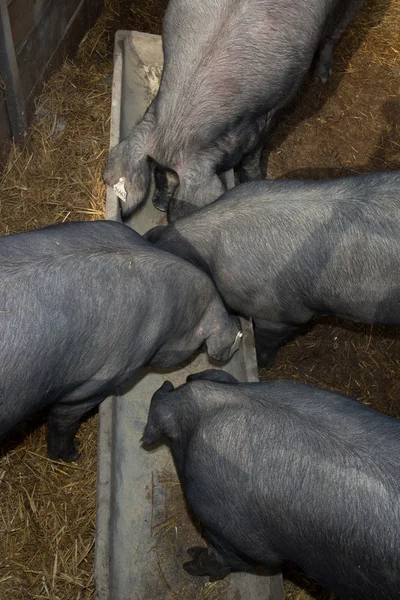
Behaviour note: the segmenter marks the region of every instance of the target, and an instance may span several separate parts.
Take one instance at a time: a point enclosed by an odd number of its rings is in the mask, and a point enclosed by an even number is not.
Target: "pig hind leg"
[[[347,3],[343,3],[343,9],[338,18],[334,20],[332,28],[328,33],[327,37],[322,40],[316,53],[313,72],[315,78],[319,79],[325,84],[332,70],[333,60],[333,51],[335,46],[342,36],[345,30],[354,19],[364,0],[351,0]]]
[[[270,134],[276,123],[278,114],[283,106],[291,99],[287,98],[284,103],[269,110],[266,116],[258,120],[256,130],[255,137],[257,140],[257,150],[244,156],[237,172],[238,183],[243,183],[249,181],[264,179],[267,175],[267,166],[268,158],[267,153],[263,152]]]
[[[54,460],[62,460],[66,462],[71,462],[79,459],[79,453],[76,447],[75,436],[79,428],[79,424],[82,417],[94,407],[101,403],[105,397],[97,397],[85,401],[73,403],[57,403],[51,406],[48,417],[47,448],[48,457]]]
[[[271,367],[275,360],[277,352],[280,346],[294,336],[297,330],[297,327],[292,325],[271,323],[271,322],[260,320],[254,320],[255,339],[258,365],[261,368],[265,367],[267,368]]]
[[[249,563],[244,556],[239,556],[234,548],[222,537],[217,533],[205,528],[204,535],[208,542],[208,548],[200,547],[195,547],[188,550],[188,554],[192,557],[192,561],[185,563],[184,567],[187,572],[193,575],[208,575],[211,581],[216,581],[224,578],[232,571],[250,571],[253,563]]]
[[[231,568],[218,551],[211,546],[207,548],[201,547],[193,547],[188,550],[188,554],[192,557],[191,561],[184,563],[183,567],[190,575],[205,576],[209,576],[210,581],[216,581],[225,578],[230,573]]]

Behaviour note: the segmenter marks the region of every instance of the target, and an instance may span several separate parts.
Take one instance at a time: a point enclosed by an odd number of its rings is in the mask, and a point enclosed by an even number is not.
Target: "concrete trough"
[[[182,563],[188,559],[186,552],[191,545],[199,545],[199,534],[182,504],[179,515],[171,515],[171,484],[177,488],[175,470],[168,448],[164,446],[150,452],[144,450],[140,443],[152,394],[168,378],[177,386],[184,382],[188,374],[210,368],[207,356],[202,353],[180,368],[167,373],[143,370],[130,387],[118,396],[107,399],[100,407],[97,498],[97,520],[95,566],[96,600],[167,600],[180,598],[187,600],[282,600],[284,596],[281,575],[270,577],[263,574],[232,574],[225,581],[207,584],[207,578],[189,576],[182,568]],[[127,31],[118,31],[115,38],[110,147],[123,140],[143,115],[157,89],[163,61],[161,37],[153,35]],[[244,334],[241,348],[223,368],[243,381],[256,381],[258,376],[252,327],[250,321],[242,320]],[[142,234],[152,227],[166,222],[165,214],[157,210],[149,199],[132,217],[129,225]],[[113,190],[107,189],[107,219],[120,220],[117,198]],[[224,174],[229,185],[233,185],[233,172]]]

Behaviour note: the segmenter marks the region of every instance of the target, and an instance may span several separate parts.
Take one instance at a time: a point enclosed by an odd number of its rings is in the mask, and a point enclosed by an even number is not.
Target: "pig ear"
[[[231,357],[229,341],[231,344],[231,340],[227,341],[226,336],[222,335],[220,331],[217,331],[209,336],[205,341],[207,349],[208,356],[218,362],[225,362]]]
[[[241,330],[237,330],[236,336],[232,344],[232,333],[228,334],[217,330],[216,332],[211,334],[206,340],[207,352],[210,357],[219,362],[224,362],[230,359],[232,356],[239,348],[243,334]]]
[[[179,184],[179,178],[176,172],[171,170],[166,170],[156,167],[154,173],[156,189],[153,201],[154,206],[158,209],[164,212],[167,212],[169,203],[175,192],[175,191]]]
[[[153,394],[153,399],[158,399],[163,394],[172,392],[175,389],[171,381],[167,380],[165,380],[159,389]]]
[[[126,218],[146,199],[151,186],[152,170],[148,156],[136,146],[135,140],[130,137],[121,142],[110,151],[109,159],[103,174],[104,181],[113,188],[115,193],[118,197],[122,215]]]
[[[238,384],[239,382],[234,376],[227,372],[222,370],[213,369],[209,369],[198,373],[192,374],[187,377],[187,382],[199,380],[206,380],[219,382],[221,383]]]
[[[156,442],[163,434],[159,427],[149,419],[147,423],[142,437],[140,441],[145,445],[150,445]]]
[[[173,419],[172,405],[168,406],[169,399],[165,399],[165,395],[174,391],[174,385],[169,381],[165,381],[162,385],[153,395],[150,406],[147,423],[141,441],[143,444],[148,445],[152,444],[158,440],[162,435],[171,436],[173,433],[172,423]]]

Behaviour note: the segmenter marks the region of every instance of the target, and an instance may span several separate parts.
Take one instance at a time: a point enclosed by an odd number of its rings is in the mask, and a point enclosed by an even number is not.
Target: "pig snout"
[[[169,203],[179,185],[179,177],[174,171],[161,169],[156,166],[154,173],[156,190],[153,199],[153,205],[159,210],[163,212],[167,212]]]
[[[192,374],[188,376],[186,380],[187,382],[201,380],[214,381],[222,383],[237,384],[239,383],[237,379],[232,375],[226,371],[214,369],[209,369],[201,372]]]

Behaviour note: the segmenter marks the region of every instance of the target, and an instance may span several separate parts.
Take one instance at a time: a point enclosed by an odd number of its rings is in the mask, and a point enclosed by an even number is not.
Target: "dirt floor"
[[[107,0],[103,15],[82,42],[79,53],[51,77],[37,103],[37,114],[26,148],[12,150],[8,164],[0,182],[0,235],[68,220],[103,218],[105,189],[101,176],[108,149],[113,37],[116,29],[135,29],[158,34],[167,0],[137,1],[132,9],[131,1]],[[366,0],[365,7],[336,50],[333,74],[325,86],[309,80],[292,105],[281,118],[269,145],[268,177],[320,178],[379,170],[400,170],[400,0]],[[82,456],[77,464],[54,463],[46,458],[43,419],[37,417],[26,423],[6,442],[0,457],[0,600],[24,600],[28,598],[60,600],[87,600],[93,597],[97,415],[84,422],[79,434]],[[398,329],[374,328],[340,322],[335,319],[318,319],[312,328],[282,349],[274,369],[260,374],[263,379],[289,378],[316,384],[354,396],[386,413],[400,418],[400,333]],[[332,600],[330,594],[297,572],[287,569],[285,587],[287,600]]]

